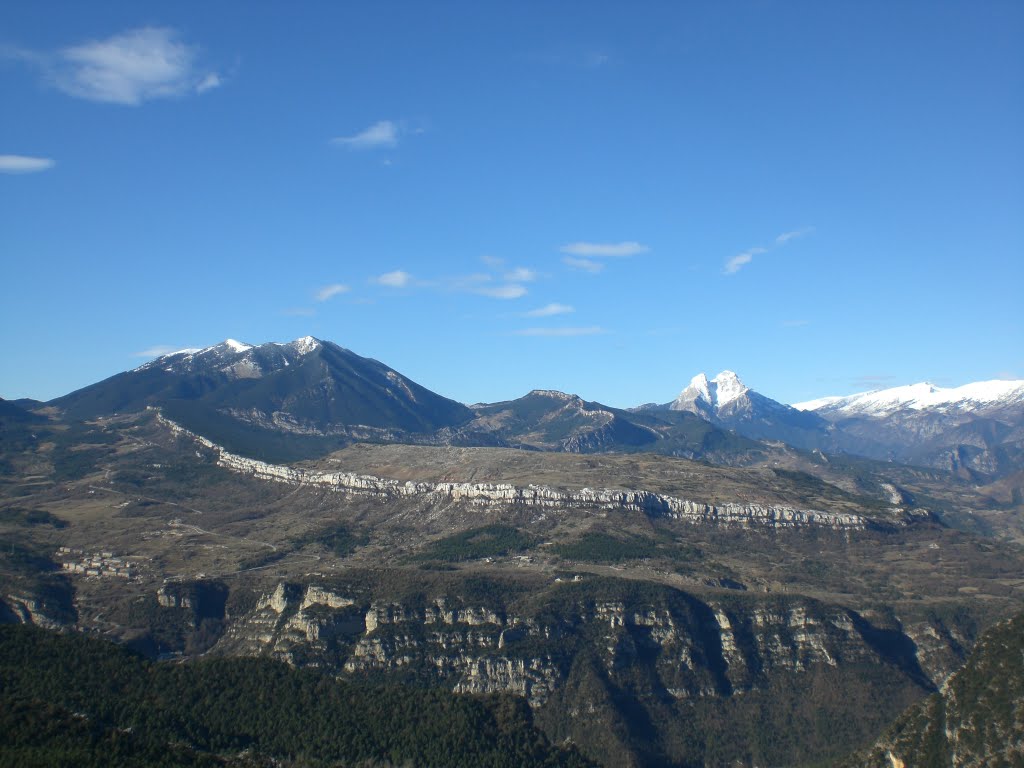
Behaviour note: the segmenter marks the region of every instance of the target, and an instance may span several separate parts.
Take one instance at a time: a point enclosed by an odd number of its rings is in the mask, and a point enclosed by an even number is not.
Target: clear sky
[[[141,363],[161,350],[209,345],[229,337],[252,343],[314,335],[380,360],[437,392],[468,403],[516,398],[532,388],[557,388],[618,407],[672,399],[697,372],[733,369],[753,388],[784,402],[927,380],[944,385],[1024,375],[1024,4],[1017,2],[464,2],[132,3],[11,2],[0,5],[0,396],[49,399]]]

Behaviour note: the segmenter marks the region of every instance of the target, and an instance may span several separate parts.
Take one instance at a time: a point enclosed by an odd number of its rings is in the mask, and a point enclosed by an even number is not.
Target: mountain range
[[[1020,610],[1024,599],[1020,477],[1012,469],[1021,406],[1013,384],[988,398],[929,392],[912,399],[876,393],[865,399],[885,407],[848,409],[837,399],[791,407],[752,390],[734,373],[696,376],[675,400],[629,410],[542,388],[505,402],[464,405],[432,392],[382,363],[307,336],[290,343],[251,345],[235,341],[172,353],[47,403],[0,400],[0,621],[107,636],[155,658],[206,660],[237,681],[236,657],[284,661],[302,676],[259,666],[292,691],[311,669],[354,683],[391,684],[398,702],[422,688],[517,698],[529,744],[572,746],[597,764],[629,767],[711,765],[830,765],[879,738],[880,760],[930,742],[933,713],[953,722],[981,722],[987,715],[960,717],[951,702],[933,705],[886,732],[898,714],[933,693],[941,694],[984,628]],[[8,696],[20,679],[18,713],[1,730],[22,735],[29,749],[40,717],[144,736],[141,723],[116,716],[90,688],[95,664],[46,660],[28,677],[28,665],[9,657],[0,667],[0,687]],[[292,743],[313,744],[309,726],[249,728],[249,716],[217,705],[211,711],[226,734],[258,733],[259,743],[192,738],[213,721],[186,707],[190,721],[146,736],[152,750],[187,743],[233,766],[296,758]],[[913,419],[932,419],[928,446],[950,445],[977,465],[984,452],[967,453],[971,431],[987,423],[999,481],[977,468],[931,469],[889,461],[927,445],[910,428]],[[204,699],[217,689],[237,701],[244,688],[206,676],[203,665],[195,682],[165,701]],[[271,701],[273,685],[262,676],[248,698]],[[30,656],[45,644],[29,639],[16,646]],[[331,746],[334,762],[363,753]],[[86,675],[57,681],[50,667]],[[152,701],[148,671],[137,692]],[[993,734],[1015,733],[1005,717]]]
[[[734,372],[724,371],[711,379],[701,372],[671,402],[620,409],[552,390],[534,390],[515,400],[466,406],[428,390],[384,364],[331,343],[307,336],[288,343],[245,344],[231,339],[211,347],[174,352],[47,403],[70,418],[83,419],[151,406],[163,408],[188,427],[237,449],[272,458],[316,457],[354,441],[513,447],[581,453],[646,451],[729,464],[761,460],[785,448],[850,455],[952,471],[972,481],[1017,475],[1024,467],[1024,381],[989,381],[948,389],[920,384],[841,397],[827,397],[788,406],[751,389]]]

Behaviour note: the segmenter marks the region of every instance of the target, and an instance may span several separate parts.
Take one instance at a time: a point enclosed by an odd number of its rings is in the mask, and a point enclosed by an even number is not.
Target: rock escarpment
[[[213,652],[230,655],[270,656],[297,666],[325,667],[345,677],[424,682],[464,693],[505,693],[525,697],[552,738],[595,744],[587,729],[604,718],[610,730],[622,718],[640,722],[652,718],[650,738],[670,741],[717,711],[716,729],[733,716],[751,718],[762,724],[802,712],[828,751],[832,721],[845,720],[846,751],[942,681],[931,678],[928,655],[944,649],[918,649],[909,636],[926,634],[925,625],[903,625],[891,615],[868,615],[801,596],[762,598],[714,593],[703,598],[666,587],[642,590],[610,581],[585,579],[581,582],[560,582],[516,602],[477,600],[427,591],[403,598],[366,593],[360,585],[279,583],[260,597],[250,612],[236,617]],[[692,760],[720,764],[708,753],[678,751],[666,745],[665,753],[646,764]],[[629,764],[634,737],[616,736],[610,749],[624,749],[617,764]],[[768,751],[760,758],[790,765],[792,753]],[[859,708],[870,708],[872,716],[858,721]]]
[[[733,503],[714,505],[641,490],[578,489],[564,490],[538,485],[519,486],[499,483],[416,482],[396,480],[346,472],[315,471],[264,462],[237,455],[161,416],[160,420],[174,432],[191,438],[215,453],[218,465],[262,480],[319,487],[335,492],[374,497],[381,499],[419,497],[429,501],[458,501],[484,507],[506,507],[611,509],[640,512],[653,517],[661,517],[696,523],[714,523],[722,525],[784,527],[814,526],[842,530],[864,530],[871,521],[860,515],[779,506]]]

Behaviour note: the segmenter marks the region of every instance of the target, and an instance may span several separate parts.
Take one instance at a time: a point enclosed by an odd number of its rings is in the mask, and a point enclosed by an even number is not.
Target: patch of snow
[[[805,411],[815,411],[843,400],[847,398],[843,396],[828,396],[794,404],[791,407],[798,410]]]
[[[290,342],[287,346],[291,347],[300,355],[305,355],[318,349],[321,345],[318,339],[311,336],[306,336]]]
[[[235,352],[245,352],[252,348],[252,346],[229,338],[222,343]]]
[[[715,388],[715,403],[716,407],[721,407],[730,402],[737,399],[749,391],[734,372],[726,370],[721,372],[711,381]]]

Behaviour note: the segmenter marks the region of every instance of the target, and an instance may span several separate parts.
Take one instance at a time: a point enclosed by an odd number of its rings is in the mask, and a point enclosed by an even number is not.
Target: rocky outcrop
[[[52,606],[48,606],[45,600],[33,595],[17,594],[6,594],[0,601],[0,623],[16,623],[33,624],[45,629],[56,630],[65,628],[66,622],[60,611],[54,611]]]
[[[863,530],[870,522],[861,515],[753,504],[733,503],[714,505],[641,490],[582,489],[570,491],[532,484],[524,487],[497,483],[407,482],[347,472],[316,471],[266,463],[234,454],[159,415],[160,420],[174,432],[192,438],[215,453],[218,465],[263,480],[324,488],[334,492],[385,499],[414,497],[437,503],[455,501],[485,507],[511,507],[622,510],[695,523],[711,523],[733,526],[764,526],[778,528],[813,526],[844,530]]]
[[[671,589],[652,604],[621,600],[577,601],[541,615],[509,613],[504,608],[455,602],[441,596],[418,606],[396,601],[361,601],[338,590],[321,586],[281,583],[259,599],[253,612],[237,619],[217,647],[223,653],[273,656],[295,664],[333,665],[349,674],[384,673],[418,670],[442,680],[457,692],[507,692],[525,696],[533,706],[541,706],[565,682],[570,656],[586,647],[601,649],[599,656],[608,676],[624,674],[638,665],[648,666],[670,697],[682,700],[731,695],[765,686],[777,674],[802,674],[812,669],[858,665],[898,667],[918,686],[934,687],[926,662],[909,636],[890,621],[873,622],[846,608],[825,606],[805,598],[779,599],[767,605],[756,600],[702,601]],[[928,655],[948,651],[937,635]]]

